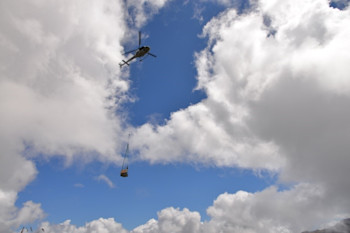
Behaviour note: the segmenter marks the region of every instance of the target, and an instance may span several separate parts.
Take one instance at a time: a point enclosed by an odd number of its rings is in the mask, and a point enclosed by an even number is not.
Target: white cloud
[[[44,214],[40,204],[33,203],[31,200],[24,203],[22,208],[17,208],[15,205],[17,198],[17,192],[21,190],[30,182],[34,179],[37,173],[36,169],[33,163],[27,160],[20,155],[19,152],[22,148],[18,145],[18,141],[10,139],[13,137],[7,137],[0,132],[0,146],[1,150],[0,159],[0,232],[10,232],[11,227],[17,227],[21,224],[28,223],[34,220],[43,218]]]
[[[274,186],[259,193],[251,194],[242,192],[233,195],[227,194],[222,195],[232,201],[236,207],[226,208],[215,205],[208,210],[212,217],[211,222],[204,224],[215,233],[219,228],[224,232],[272,232],[295,232],[309,229],[330,220],[336,216],[350,213],[348,196],[350,184],[348,164],[350,163],[348,138],[350,138],[349,123],[350,114],[349,75],[350,48],[349,9],[340,10],[329,7],[329,2],[324,0],[293,1],[261,0],[253,11],[242,15],[237,15],[236,11],[229,9],[210,21],[204,28],[204,34],[209,38],[208,47],[196,55],[196,64],[198,72],[198,88],[206,92],[207,98],[199,103],[173,113],[164,125],[145,124],[136,130],[131,142],[140,152],[139,158],[155,163],[164,163],[176,161],[198,163],[221,166],[236,166],[251,169],[265,169],[278,172],[281,176],[279,182],[292,182],[298,184],[289,191],[278,191]]]
[[[285,167],[288,159],[288,167],[297,155],[292,154],[287,144],[291,145],[304,158],[312,161],[320,155],[318,149],[322,144],[327,154],[334,152],[339,160],[333,160],[340,165],[348,159],[345,155],[348,145],[345,141],[348,137],[346,129],[347,124],[349,99],[348,90],[350,83],[347,77],[348,71],[346,63],[350,60],[348,51],[349,47],[348,11],[340,11],[329,7],[328,1],[261,1],[259,10],[243,15],[237,15],[235,10],[228,10],[209,22],[204,29],[204,33],[209,37],[209,47],[197,55],[198,88],[206,91],[208,98],[199,103],[173,113],[165,125],[142,125],[134,134],[133,145],[141,150],[140,157],[151,162],[189,161],[216,164],[222,166],[238,166],[252,168],[280,169]],[[311,143],[323,139],[312,148],[304,142]],[[313,165],[309,162],[303,163],[302,168]],[[270,24],[266,26],[266,14],[270,19]],[[277,31],[274,36],[269,33],[272,28]],[[305,157],[306,149],[313,149]]]
[[[166,163],[175,161],[190,162],[190,161],[199,162],[209,165],[214,164],[220,166],[235,166],[261,168],[267,168],[274,170],[279,168],[281,160],[277,154],[277,149],[272,143],[259,141],[255,138],[248,138],[249,133],[241,123],[239,116],[229,115],[235,111],[225,108],[217,103],[209,100],[172,114],[170,119],[165,126],[154,126],[147,124],[139,128],[133,136],[132,142],[133,148],[138,148],[140,151],[140,158],[155,163],[159,162]],[[222,112],[225,116],[219,115],[214,112],[210,112],[210,106]],[[233,135],[232,129],[227,127],[235,127],[233,130],[243,135],[242,137]],[[221,117],[228,117],[225,119],[217,119]],[[216,120],[221,124],[215,124]]]
[[[262,24],[259,15],[254,14],[239,18],[234,10],[223,13],[218,19],[212,20],[204,29],[208,35],[210,44],[220,38],[225,38],[224,42],[219,41],[213,48],[214,56],[210,51],[211,47],[197,54],[198,88],[206,91],[208,98],[199,103],[173,113],[164,126],[146,124],[142,126],[135,132],[132,144],[139,149],[141,158],[154,162],[191,161],[222,166],[238,166],[246,168],[263,169],[278,171],[284,164],[284,159],[279,153],[279,148],[270,140],[262,140],[255,135],[247,125],[246,121],[250,116],[250,109],[246,106],[248,102],[257,99],[265,89],[269,87],[277,77],[278,66],[269,67],[273,59],[271,54],[257,54],[274,46],[272,41],[265,41],[266,33],[261,28]],[[252,43],[256,43],[257,56],[251,51]],[[253,60],[253,64],[247,64],[250,55]],[[250,40],[242,38],[251,38]]]
[[[44,211],[41,209],[41,205],[30,201],[23,203],[23,207],[19,208],[15,207],[15,203],[17,198],[17,193],[14,191],[4,191],[0,190],[0,232],[10,232],[10,229],[13,228],[19,227],[20,225],[30,223],[36,220],[39,220],[45,217]]]
[[[70,223],[70,220],[66,220],[66,221],[60,224],[56,225],[51,225],[50,223],[46,222],[42,223],[39,229],[44,228],[45,232],[60,233],[110,233],[114,232],[123,233],[127,233],[128,231],[123,228],[121,224],[116,222],[113,218],[111,218],[105,219],[102,218],[86,223],[85,226],[78,227]]]
[[[182,210],[171,208],[167,208],[158,213],[158,220],[159,232],[177,232],[198,232],[198,231],[200,227],[200,214],[197,212],[192,212],[185,208]]]
[[[149,220],[146,224],[138,227],[131,231],[133,233],[164,233],[169,232],[180,233],[191,232],[193,233],[200,232],[200,228],[201,224],[200,219],[200,214],[197,212],[192,212],[184,207],[183,211],[178,208],[169,207],[169,208],[164,209],[158,213],[158,221],[153,219]]]
[[[23,1],[19,11],[13,3],[7,2],[4,7],[2,37],[11,42],[14,48],[9,51],[7,46],[0,47],[13,59],[4,58],[0,61],[2,66],[1,91],[1,115],[6,133],[21,139],[34,148],[46,154],[63,154],[71,158],[78,152],[84,152],[95,151],[112,159],[116,146],[116,134],[120,129],[120,121],[112,115],[115,108],[113,98],[107,99],[117,93],[118,98],[123,98],[123,94],[128,88],[127,82],[119,78],[119,70],[117,65],[121,56],[117,54],[121,49],[120,42],[123,36],[123,22],[121,5],[110,1],[101,2],[97,1],[88,5],[77,2],[42,2],[30,3]],[[49,18],[46,13],[51,13]]]
[[[125,28],[123,3],[119,1],[91,1],[88,5],[83,1],[2,1],[0,9],[0,149],[0,201],[1,205],[0,218],[1,232],[9,232],[11,228],[44,217],[39,203],[26,202],[21,210],[15,207],[18,192],[36,177],[37,171],[34,164],[28,158],[40,155],[48,157],[60,155],[64,157],[69,165],[77,155],[85,162],[95,159],[117,163],[122,159],[117,154],[121,144],[121,125],[124,117],[114,115],[115,111],[120,109],[120,103],[127,101],[128,82],[122,79],[118,65],[121,58],[120,52],[122,51],[121,41],[124,36]]]
[[[330,209],[322,204],[324,196],[324,190],[318,186],[307,184],[300,184],[290,190],[282,191],[278,191],[276,187],[271,187],[258,193],[249,193],[242,191],[233,194],[223,193],[214,201],[214,205],[208,208],[207,212],[211,219],[209,222],[205,223],[205,228],[210,232],[215,232],[215,229],[219,229],[223,232],[292,232],[301,232],[307,229],[312,229],[320,221],[326,221],[334,216],[341,209]]]
[[[158,221],[152,218],[148,222],[144,224],[139,226],[132,230],[132,233],[148,233],[159,232],[159,230]]]
[[[165,232],[182,233],[189,232],[193,233],[200,232],[200,228],[202,223],[200,221],[200,214],[197,212],[192,212],[185,208],[182,211],[178,208],[169,207],[160,211],[158,214],[158,220],[152,219],[143,225],[137,227],[130,232],[132,233],[167,233]],[[85,224],[85,226],[78,227],[71,224],[70,219],[60,224],[54,225],[47,222],[42,223],[40,227],[45,229],[45,232],[62,233],[112,233],[116,232],[125,233],[129,232],[123,228],[121,224],[116,222],[113,218],[103,219],[105,218],[101,218]]]
[[[211,220],[201,222],[199,213],[194,211],[192,212],[187,209],[180,210],[172,207],[164,209],[158,213],[158,220],[153,219],[131,231],[133,233],[191,232],[212,233],[220,232],[227,233],[268,233],[272,232],[277,233],[288,233],[301,232],[305,230],[311,230],[318,226],[322,222],[326,222],[332,219],[346,208],[339,206],[333,209],[323,204],[325,195],[325,191],[321,186],[303,183],[295,186],[289,190],[280,191],[274,186],[260,192],[250,193],[243,191],[239,191],[233,194],[226,193],[219,195],[212,205],[206,210]]]
[[[301,232],[305,230],[311,230],[318,226],[322,221],[326,222],[338,216],[341,216],[337,214],[347,208],[342,207],[334,208],[330,208],[323,204],[324,200],[325,191],[321,186],[303,183],[295,186],[289,190],[280,191],[274,186],[260,192],[250,193],[243,191],[239,191],[233,194],[226,193],[219,195],[212,205],[206,210],[211,220],[202,222],[200,214],[195,211],[191,211],[187,208],[181,209],[172,207],[166,208],[158,212],[158,219],[151,219],[146,223],[137,227],[130,232],[133,233],[163,233],[167,232],[182,233],[214,233],[218,232],[229,233],[253,233],[257,232],[266,233],[272,232],[277,233],[288,233]],[[113,218],[105,219],[101,218],[85,224],[85,226],[77,227],[71,224],[69,220],[57,225],[52,225],[47,222],[43,223],[40,227],[48,231],[56,233],[86,233],[95,232],[99,233],[106,232],[110,233],[115,232],[128,232],[118,223]]]
[[[110,188],[114,188],[115,186],[113,182],[105,175],[102,174],[100,175],[97,177],[96,176],[96,180],[105,182]]]

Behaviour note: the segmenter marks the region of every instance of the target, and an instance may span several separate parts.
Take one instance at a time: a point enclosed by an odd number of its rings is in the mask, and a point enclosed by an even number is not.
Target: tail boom
[[[123,65],[128,65],[129,67],[129,63],[127,61],[123,60],[122,59],[122,63],[119,64],[121,68]]]

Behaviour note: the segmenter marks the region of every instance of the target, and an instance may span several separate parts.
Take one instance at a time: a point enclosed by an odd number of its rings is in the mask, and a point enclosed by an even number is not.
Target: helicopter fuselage
[[[141,46],[141,31],[139,31],[138,37],[139,39],[138,48],[127,52],[122,55],[124,55],[135,52],[136,51],[133,56],[126,61],[124,60],[121,61],[123,62],[119,64],[120,68],[124,65],[128,65],[129,67],[129,62],[136,58],[140,58],[139,60],[142,61],[149,55],[154,57],[158,57],[157,56],[151,53],[149,53],[150,49],[150,47],[146,46]],[[144,56],[146,55],[146,57],[144,58],[141,57],[145,57]]]
[[[150,47],[146,46],[143,46],[139,48],[139,49],[134,56],[135,58],[137,57],[141,57],[148,53],[150,51]]]
[[[124,64],[129,65],[129,62],[136,58],[142,57],[149,53],[150,49],[151,48],[147,46],[143,46],[139,48],[135,54],[131,58],[126,61],[122,60],[124,62],[120,64],[120,66],[121,68]],[[156,55],[151,55],[154,56]]]
[[[128,65],[129,67],[129,62],[136,58],[141,58],[138,60],[142,61],[149,55],[155,57],[157,56],[148,52],[150,51],[150,46],[141,46],[141,33],[139,30],[139,46],[138,48],[125,53],[123,55],[131,53],[134,53],[132,57],[130,57],[127,61],[123,60],[121,60],[123,61],[119,64],[121,68],[124,65]]]

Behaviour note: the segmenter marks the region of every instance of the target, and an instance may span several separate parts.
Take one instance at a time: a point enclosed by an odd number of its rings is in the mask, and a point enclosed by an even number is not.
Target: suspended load
[[[128,164],[129,148],[129,143],[128,141],[126,148],[125,154],[124,155],[123,162],[120,174],[121,177],[128,177]],[[130,134],[129,137],[130,139]]]
[[[123,170],[122,168],[121,173],[120,175],[123,177],[128,177],[128,168],[124,169]]]

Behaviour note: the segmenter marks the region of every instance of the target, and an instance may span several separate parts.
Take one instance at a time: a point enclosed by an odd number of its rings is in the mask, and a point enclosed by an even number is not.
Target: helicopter
[[[139,31],[139,46],[138,48],[127,52],[122,55],[124,55],[135,52],[136,50],[136,52],[130,59],[126,60],[128,61],[122,60],[122,63],[119,64],[121,68],[124,65],[130,65],[129,62],[136,58],[140,58],[140,61],[143,61],[146,57],[143,56],[147,55],[145,56],[151,55],[149,56],[157,57],[157,56],[149,52],[150,51],[150,47],[148,46],[141,46],[141,31]],[[145,58],[142,58],[143,57]]]

